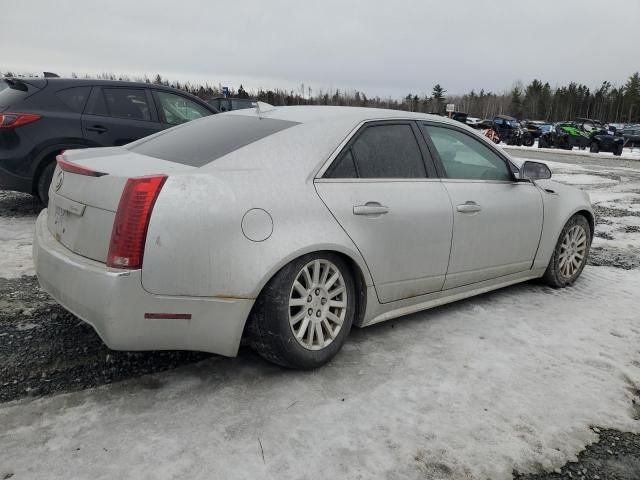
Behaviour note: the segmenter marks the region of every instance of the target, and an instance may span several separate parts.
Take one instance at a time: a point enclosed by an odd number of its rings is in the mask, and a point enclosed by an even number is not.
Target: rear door
[[[543,203],[541,193],[533,183],[516,181],[506,158],[473,134],[449,125],[421,123],[421,128],[436,155],[443,180],[443,184],[451,199],[454,217],[453,238],[450,260],[444,288],[449,289],[531,269],[539,243],[543,224]]]
[[[315,182],[317,192],[360,251],[372,275],[379,300],[384,303],[420,295],[440,290],[443,286],[449,258],[452,230],[452,208],[446,191],[437,176],[424,142],[414,122],[372,122],[362,127],[336,158],[323,176]]]
[[[120,146],[162,130],[150,91],[145,88],[94,86],[85,112],[82,116],[83,137],[99,146]]]

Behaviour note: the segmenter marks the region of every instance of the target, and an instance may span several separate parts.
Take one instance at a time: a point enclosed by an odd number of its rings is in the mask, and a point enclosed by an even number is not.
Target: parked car
[[[274,108],[261,103],[259,109],[230,112],[197,120],[121,147],[67,151],[59,157],[48,207],[37,219],[33,255],[39,283],[62,305],[95,328],[109,348],[131,350],[164,349],[199,350],[235,356],[242,338],[266,359],[287,367],[315,368],[330,360],[341,348],[352,326],[365,326],[538,277],[553,287],[569,286],[578,278],[587,260],[593,232],[594,217],[588,195],[575,188],[548,180],[552,173],[545,164],[528,161],[520,165],[485,138],[460,122],[425,114],[368,108],[305,106]]]
[[[255,100],[240,98],[217,97],[208,101],[208,103],[214,107],[217,111],[222,112],[231,111],[240,109],[255,108],[257,103]]]
[[[467,125],[473,128],[480,128],[481,123],[482,119],[475,117],[467,117],[466,122]]]
[[[611,152],[615,155],[621,155],[623,150],[624,142],[622,131],[617,133],[615,129],[611,130],[608,126],[597,120],[583,118],[579,118],[575,121],[579,128],[589,136],[590,143],[589,145],[591,153],[597,153],[601,151],[607,152]]]
[[[630,124],[624,126],[623,133],[623,138],[626,146],[633,148],[636,147],[640,147],[640,124]]]
[[[46,204],[49,186],[55,166],[55,158],[62,151],[79,148],[113,146],[125,144],[172,126],[215,113],[216,109],[193,95],[168,87],[143,83],[100,80],[48,78],[0,78],[0,188],[35,194]]]
[[[542,128],[546,123],[542,121],[531,121],[527,120],[527,121],[522,122],[522,127],[534,141],[539,138],[543,131]],[[527,146],[532,146],[533,142],[530,143],[532,144]]]

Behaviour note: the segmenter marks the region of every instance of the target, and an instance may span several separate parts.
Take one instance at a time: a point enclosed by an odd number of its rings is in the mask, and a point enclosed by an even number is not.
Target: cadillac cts
[[[571,285],[584,268],[591,244],[594,220],[587,194],[548,179],[552,175],[546,165],[530,161],[518,166],[504,152],[462,124],[438,117],[397,111],[340,107],[273,107],[260,103],[257,108],[202,118],[120,147],[69,151],[59,156],[50,191],[50,203],[37,220],[33,255],[41,286],[66,308],[93,326],[111,349],[187,349],[236,356],[242,338],[265,358],[286,367],[311,368],[324,364],[339,351],[353,325],[364,326],[539,277],[554,288]]]

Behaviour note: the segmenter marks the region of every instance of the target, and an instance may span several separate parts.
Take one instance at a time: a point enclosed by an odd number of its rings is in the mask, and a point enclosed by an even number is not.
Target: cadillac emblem
[[[57,175],[56,177],[54,189],[56,192],[59,191],[62,186],[64,178],[64,172],[61,170],[60,170]]]

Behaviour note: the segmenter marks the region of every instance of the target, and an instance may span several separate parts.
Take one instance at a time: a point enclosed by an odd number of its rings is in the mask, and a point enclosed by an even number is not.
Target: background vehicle
[[[632,148],[636,147],[640,147],[640,124],[636,124],[634,125],[625,125],[623,131],[623,138],[625,142],[625,146],[631,147]]]
[[[0,78],[0,188],[30,193],[38,196],[46,204],[49,186],[55,166],[55,157],[62,151],[78,148],[113,146],[122,145],[187,121],[216,113],[215,108],[194,96],[169,87],[142,83],[100,80],[48,78]]]
[[[601,151],[611,152],[615,155],[621,155],[624,144],[624,140],[622,132],[616,133],[615,129],[611,131],[608,126],[603,124],[597,120],[582,118],[578,118],[576,121],[577,126],[590,137],[590,152],[597,153]]]
[[[503,115],[494,116],[492,127],[503,142],[509,145],[524,145],[529,146],[533,145],[533,140],[531,136],[523,130],[519,122],[513,117]]]
[[[231,111],[240,109],[255,108],[256,106],[256,101],[254,100],[242,98],[217,97],[207,101],[211,105],[218,111],[221,112]]]
[[[191,349],[235,356],[243,334],[262,357],[286,367],[314,368],[330,360],[340,350],[352,325],[365,326],[539,276],[556,289],[575,282],[586,262],[593,230],[593,215],[588,197],[580,190],[548,180],[551,174],[546,165],[534,162],[515,165],[510,157],[472,129],[454,120],[417,113],[365,108],[305,106],[275,108],[262,104],[259,111],[241,110],[204,118],[121,147],[66,152],[59,160],[48,208],[37,219],[33,256],[40,285],[67,308],[94,326],[111,349]]]
[[[584,149],[590,146],[591,142],[588,134],[581,130],[575,122],[560,122],[553,125],[548,131],[541,134],[538,141],[538,148],[558,148],[568,150],[578,147]]]

